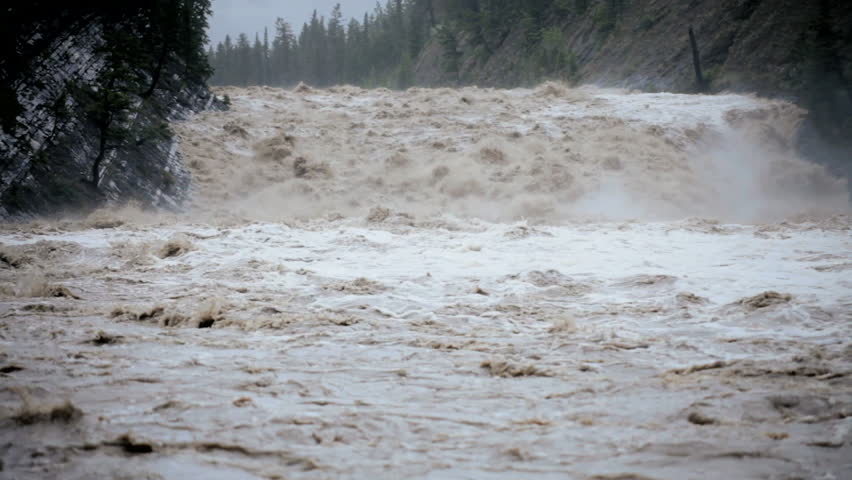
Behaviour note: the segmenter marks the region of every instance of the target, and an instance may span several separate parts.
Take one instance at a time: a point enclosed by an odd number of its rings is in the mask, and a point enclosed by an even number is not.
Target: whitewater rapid
[[[0,474],[14,478],[189,478],[670,479],[852,478],[852,241],[845,183],[797,157],[791,146],[802,113],[790,104],[751,97],[650,94],[548,85],[529,90],[408,90],[223,88],[234,104],[228,112],[207,112],[174,127],[194,182],[193,203],[182,213],[145,212],[131,206],[107,209],[83,218],[0,225]]]
[[[195,209],[216,218],[224,211],[241,218],[282,221],[333,216],[364,216],[376,206],[420,218],[451,215],[503,222],[521,220],[552,223],[590,219],[675,220],[698,217],[740,222],[778,221],[797,215],[849,213],[847,183],[795,155],[795,137],[803,112],[792,104],[738,95],[701,96],[642,93],[590,88],[568,89],[555,83],[530,90],[446,89],[397,92],[346,87],[317,91],[306,87],[290,91],[269,88],[221,89],[235,102],[231,111],[202,113],[198,120],[178,127],[184,153],[196,184]]]

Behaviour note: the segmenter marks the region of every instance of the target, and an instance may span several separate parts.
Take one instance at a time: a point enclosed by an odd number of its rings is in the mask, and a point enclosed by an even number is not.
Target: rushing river
[[[402,479],[852,479],[852,239],[846,183],[797,157],[791,148],[802,112],[783,102],[734,95],[700,96],[638,93],[547,84],[533,90],[420,89],[398,92],[341,87],[327,90],[221,89],[234,103],[229,112],[207,112],[175,127],[193,180],[193,201],[182,214],[150,213],[128,206],[96,212],[87,218],[2,225],[0,236],[0,478]]]

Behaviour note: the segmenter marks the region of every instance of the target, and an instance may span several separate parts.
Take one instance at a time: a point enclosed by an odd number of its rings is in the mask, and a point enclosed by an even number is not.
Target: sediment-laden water
[[[786,103],[743,96],[647,94],[547,84],[534,90],[420,89],[398,92],[341,87],[327,90],[222,89],[234,102],[230,112],[207,112],[176,126],[194,182],[193,201],[181,215],[144,212],[130,206],[97,212],[86,218],[3,225],[0,240],[0,474],[13,478],[427,478],[730,479],[852,478],[852,243],[846,182],[797,157],[791,147],[802,112]]]

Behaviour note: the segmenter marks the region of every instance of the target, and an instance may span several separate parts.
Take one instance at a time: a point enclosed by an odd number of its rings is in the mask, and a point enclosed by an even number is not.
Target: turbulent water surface
[[[533,90],[362,90],[345,86],[329,90],[223,89],[233,102],[232,111],[204,113],[176,128],[194,181],[193,202],[183,214],[152,214],[130,207],[101,211],[83,219],[3,225],[0,236],[0,477],[28,478],[327,478],[839,479],[852,478],[852,250],[847,184],[797,157],[791,147],[802,112],[789,104],[750,97],[647,94],[548,84]]]

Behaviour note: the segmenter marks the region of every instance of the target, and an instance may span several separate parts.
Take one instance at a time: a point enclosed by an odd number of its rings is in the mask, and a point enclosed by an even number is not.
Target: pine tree
[[[259,34],[255,34],[255,39],[252,48],[251,48],[248,81],[249,85],[260,85],[264,84],[263,74],[265,67],[264,48],[259,38]]]
[[[290,83],[293,77],[291,70],[295,65],[293,55],[294,39],[290,25],[281,18],[276,19],[276,36],[273,41],[272,60],[272,79],[271,83],[275,85],[285,85]]]

